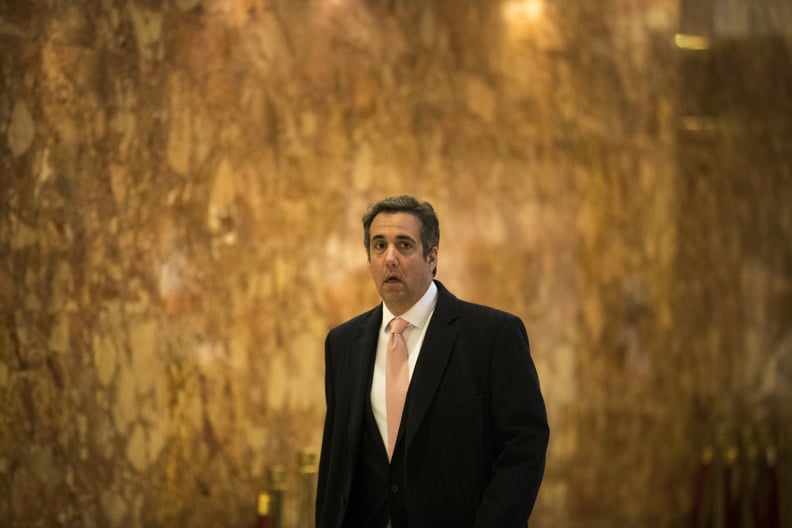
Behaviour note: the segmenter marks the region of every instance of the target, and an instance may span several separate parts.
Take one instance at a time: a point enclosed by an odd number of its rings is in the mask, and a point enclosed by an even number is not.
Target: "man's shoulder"
[[[436,280],[439,290],[439,303],[450,308],[452,307],[459,311],[460,316],[470,316],[494,318],[498,319],[503,318],[512,318],[516,317],[515,315],[495,307],[459,298],[452,293],[440,282]]]
[[[460,316],[465,317],[474,318],[478,320],[501,321],[515,319],[519,319],[519,317],[507,311],[487,305],[459,299],[458,301]]]
[[[354,317],[334,327],[330,330],[329,334],[334,335],[345,335],[356,332],[370,324],[373,317],[376,317],[377,312],[381,310],[381,304],[373,308]]]

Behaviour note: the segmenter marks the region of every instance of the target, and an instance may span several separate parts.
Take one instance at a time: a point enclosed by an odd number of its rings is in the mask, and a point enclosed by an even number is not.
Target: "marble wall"
[[[748,430],[775,449],[784,523],[792,526],[792,207],[792,9],[786,0],[433,0],[0,0],[0,526],[251,526],[257,497],[274,465],[286,468],[288,523],[297,524],[297,452],[319,448],[323,415],[323,339],[328,329],[378,301],[366,272],[360,218],[369,203],[388,194],[410,193],[433,202],[442,220],[438,278],[459,296],[520,314],[528,328],[548,407],[552,433],[546,477],[532,521],[532,527],[685,527],[694,505],[694,476],[702,449],[714,442],[737,446]]]

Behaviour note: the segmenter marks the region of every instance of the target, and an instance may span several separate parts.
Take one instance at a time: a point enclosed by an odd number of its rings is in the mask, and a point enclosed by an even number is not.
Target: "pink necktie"
[[[386,410],[388,441],[388,453],[389,461],[392,456],[400,424],[409,383],[409,373],[407,348],[402,333],[410,323],[400,318],[394,318],[390,324],[391,334],[387,350],[386,367]]]

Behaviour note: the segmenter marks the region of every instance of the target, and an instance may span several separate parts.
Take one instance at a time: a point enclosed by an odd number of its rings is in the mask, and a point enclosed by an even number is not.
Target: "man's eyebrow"
[[[396,239],[399,240],[408,240],[412,241],[416,240],[414,239],[409,235],[406,235],[402,234],[403,235],[396,235]],[[371,236],[371,240],[378,239],[382,239],[386,238],[385,235],[379,234],[375,234]]]
[[[416,245],[417,241],[415,239],[408,235],[397,235],[395,240],[400,242],[407,241]],[[386,240],[386,236],[379,234],[371,236],[370,243],[377,241]]]

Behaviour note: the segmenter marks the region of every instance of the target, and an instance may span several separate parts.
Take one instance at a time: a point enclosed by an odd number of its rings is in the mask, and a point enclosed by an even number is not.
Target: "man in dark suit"
[[[431,205],[406,195],[378,201],[362,219],[371,275],[384,303],[329,331],[325,345],[327,410],[319,468],[316,511],[317,527],[471,527],[492,528],[526,526],[542,480],[549,433],[546,412],[524,325],[518,317],[495,309],[459,300],[435,279],[439,240],[439,223]],[[398,371],[402,372],[406,397],[403,407],[398,399]],[[398,355],[391,349],[404,351],[400,367],[392,366]]]

